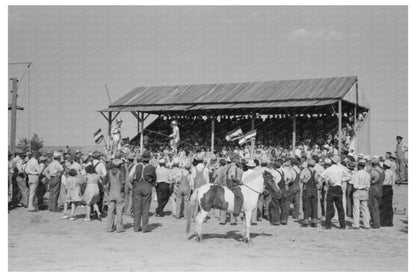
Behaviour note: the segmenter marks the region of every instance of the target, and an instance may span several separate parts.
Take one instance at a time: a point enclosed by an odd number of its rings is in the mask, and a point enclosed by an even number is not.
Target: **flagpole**
[[[251,141],[251,157],[249,158],[253,159],[254,151],[255,141],[255,137],[253,137],[253,139]]]

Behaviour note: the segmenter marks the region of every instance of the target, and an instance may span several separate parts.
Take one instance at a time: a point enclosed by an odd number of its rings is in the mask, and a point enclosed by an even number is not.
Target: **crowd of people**
[[[297,117],[296,122],[297,129],[296,144],[307,143],[309,147],[328,145],[338,145],[338,120],[336,114],[301,114]],[[254,119],[254,124],[257,131],[256,142],[261,145],[266,145],[269,147],[281,148],[291,150],[292,144],[292,121],[288,115],[276,115],[272,116],[259,116]],[[191,118],[183,118],[178,122],[181,133],[181,140],[180,147],[184,150],[191,151],[196,143],[202,148],[210,149],[211,133],[206,131],[211,129],[211,121],[207,120],[202,117],[193,117]],[[145,131],[145,142],[151,151],[156,152],[169,148],[169,134],[170,118],[161,116],[149,125]],[[238,125],[244,130],[251,130],[252,119],[247,116],[223,116],[215,119],[215,141],[214,145],[219,149],[232,147],[233,143],[227,142],[224,138],[227,132],[233,129]],[[358,119],[354,127],[353,115],[348,114],[344,114],[342,126],[342,143],[343,147],[348,148],[357,129],[364,120],[366,116],[366,112],[358,114]],[[133,144],[139,144],[139,137],[133,139]]]
[[[17,148],[14,158],[9,153],[9,176],[11,196],[10,207],[25,207],[30,212],[35,212],[46,206],[50,212],[63,212],[62,219],[77,220],[76,211],[77,207],[85,207],[85,221],[100,220],[106,215],[106,231],[124,232],[123,216],[132,216],[134,220],[134,231],[148,232],[150,206],[152,199],[152,190],[157,204],[154,215],[158,217],[166,216],[165,207],[171,201],[172,216],[177,219],[190,216],[188,209],[190,196],[194,190],[206,183],[213,183],[220,186],[227,186],[238,196],[238,187],[241,183],[241,176],[247,169],[262,170],[267,184],[264,192],[259,195],[258,206],[254,213],[252,224],[256,224],[258,220],[269,220],[272,225],[288,224],[290,215],[304,227],[309,226],[316,227],[320,221],[324,228],[331,229],[333,215],[338,214],[339,228],[346,229],[346,216],[352,219],[354,229],[363,228],[378,228],[382,226],[393,226],[393,212],[392,201],[394,184],[406,182],[405,159],[407,149],[402,142],[402,137],[398,136],[395,154],[387,152],[385,156],[372,156],[353,153],[346,150],[338,151],[335,146],[327,145],[310,147],[306,144],[298,145],[294,151],[280,147],[266,147],[259,145],[251,156],[249,146],[223,149],[213,154],[197,144],[191,148],[183,149],[179,148],[177,152],[162,151],[152,152],[146,149],[140,154],[128,145],[124,145],[111,156],[95,151],[85,155],[78,150],[73,153],[69,148],[51,153],[24,153]],[[220,224],[226,224],[229,217],[231,224],[238,222],[239,214],[238,208],[233,214],[215,210],[211,212],[210,217],[218,217]],[[234,166],[239,174],[230,174],[228,169]],[[44,195],[49,191],[48,203],[44,203]]]

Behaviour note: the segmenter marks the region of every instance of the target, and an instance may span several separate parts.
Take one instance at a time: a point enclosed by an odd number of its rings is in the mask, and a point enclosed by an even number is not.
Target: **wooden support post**
[[[144,154],[143,153],[144,144],[143,146],[144,141],[143,143],[144,135],[143,136],[144,128],[144,113],[142,112],[140,112],[140,154]]]
[[[295,155],[296,139],[296,114],[293,114],[292,117],[292,127],[293,125],[292,134],[292,151],[294,157]]]
[[[357,116],[358,100],[358,79],[356,82],[356,89],[355,98],[354,115],[354,132],[356,131],[355,127],[356,129]]]
[[[342,144],[342,139],[341,141],[342,135],[342,100],[339,100],[338,103],[338,153],[340,154],[342,150],[341,148]]]
[[[254,137],[251,141],[251,159],[253,159],[255,144],[255,139]],[[255,128],[255,119],[256,115],[257,114],[253,113],[251,119],[251,130],[254,130]]]
[[[213,155],[214,151],[215,137],[215,119],[213,116],[211,119],[211,152]]]
[[[16,144],[16,134],[17,110],[17,82],[18,82],[17,78],[11,78],[12,84],[12,89],[11,94],[12,92],[11,115],[11,125],[10,144],[10,149],[13,156],[15,154]]]
[[[112,116],[112,112],[110,112],[112,111],[108,112],[108,134],[109,138],[111,138],[111,134],[112,122],[113,121]]]

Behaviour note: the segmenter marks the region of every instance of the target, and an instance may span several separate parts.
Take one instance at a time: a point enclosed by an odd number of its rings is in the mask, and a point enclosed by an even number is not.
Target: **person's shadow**
[[[241,233],[240,232],[232,231],[227,231],[226,234],[211,233],[207,234],[202,234],[202,239],[205,240],[217,238],[228,239],[232,239],[236,241],[241,241],[242,239]],[[252,239],[258,236],[272,236],[271,234],[263,233],[250,233],[250,238],[252,238]],[[187,238],[190,240],[196,237],[196,234],[194,234],[190,236]]]
[[[152,223],[148,225],[147,230],[149,232],[150,232],[158,228],[159,227],[163,226],[162,225],[161,223]],[[127,223],[123,225],[125,229],[129,229],[133,228],[134,224],[132,223]]]

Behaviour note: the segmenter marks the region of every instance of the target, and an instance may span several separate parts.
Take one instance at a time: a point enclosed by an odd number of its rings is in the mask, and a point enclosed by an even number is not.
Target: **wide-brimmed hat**
[[[333,162],[337,164],[340,163],[341,159],[339,155],[334,155],[331,159]]]
[[[393,164],[394,163],[389,160],[388,160],[384,162],[383,165],[384,166],[388,168],[391,168]]]
[[[44,156],[40,156],[39,159],[40,162],[46,161],[47,159],[48,158]]]
[[[159,164],[165,164],[166,162],[167,161],[163,158],[162,157],[159,161]]]
[[[146,161],[152,160],[150,159],[152,158],[151,155],[150,151],[146,150],[145,150],[141,156],[141,160]]]
[[[53,158],[59,158],[60,156],[60,154],[59,153],[55,151],[53,154]]]
[[[380,161],[378,157],[374,156],[371,160],[371,164],[375,165],[379,165]]]
[[[172,161],[173,166],[174,165],[178,165],[179,163],[179,158],[178,157],[174,157]]]
[[[195,161],[204,161],[204,158],[202,154],[198,154],[195,158]]]
[[[327,158],[324,159],[324,164],[330,165],[332,163],[331,159]]]
[[[399,135],[398,136],[397,134],[396,139],[403,139],[403,137]]]
[[[367,161],[363,159],[362,159],[358,161],[358,165],[363,166],[367,165]]]
[[[114,154],[114,159],[121,159],[122,155],[123,157],[123,152],[120,150],[116,150]]]
[[[171,125],[178,125],[177,121],[176,120],[172,120],[170,124]]]
[[[316,161],[313,159],[309,159],[308,162],[308,166],[314,167],[316,165]]]
[[[131,161],[133,161],[135,158],[135,154],[134,153],[130,153],[129,155],[128,153],[127,159]]]
[[[92,157],[95,159],[99,159],[101,157],[101,153],[99,151],[95,151],[92,153]]]
[[[247,162],[246,166],[249,167],[256,167],[256,164],[253,159],[251,159]]]
[[[122,164],[123,162],[123,160],[118,158],[116,158],[112,160],[112,163],[116,166],[118,166]]]
[[[350,161],[349,160],[346,164],[346,167],[350,170],[356,169],[355,168],[355,163]]]
[[[119,123],[124,121],[120,118],[117,118],[116,121],[116,123]]]

